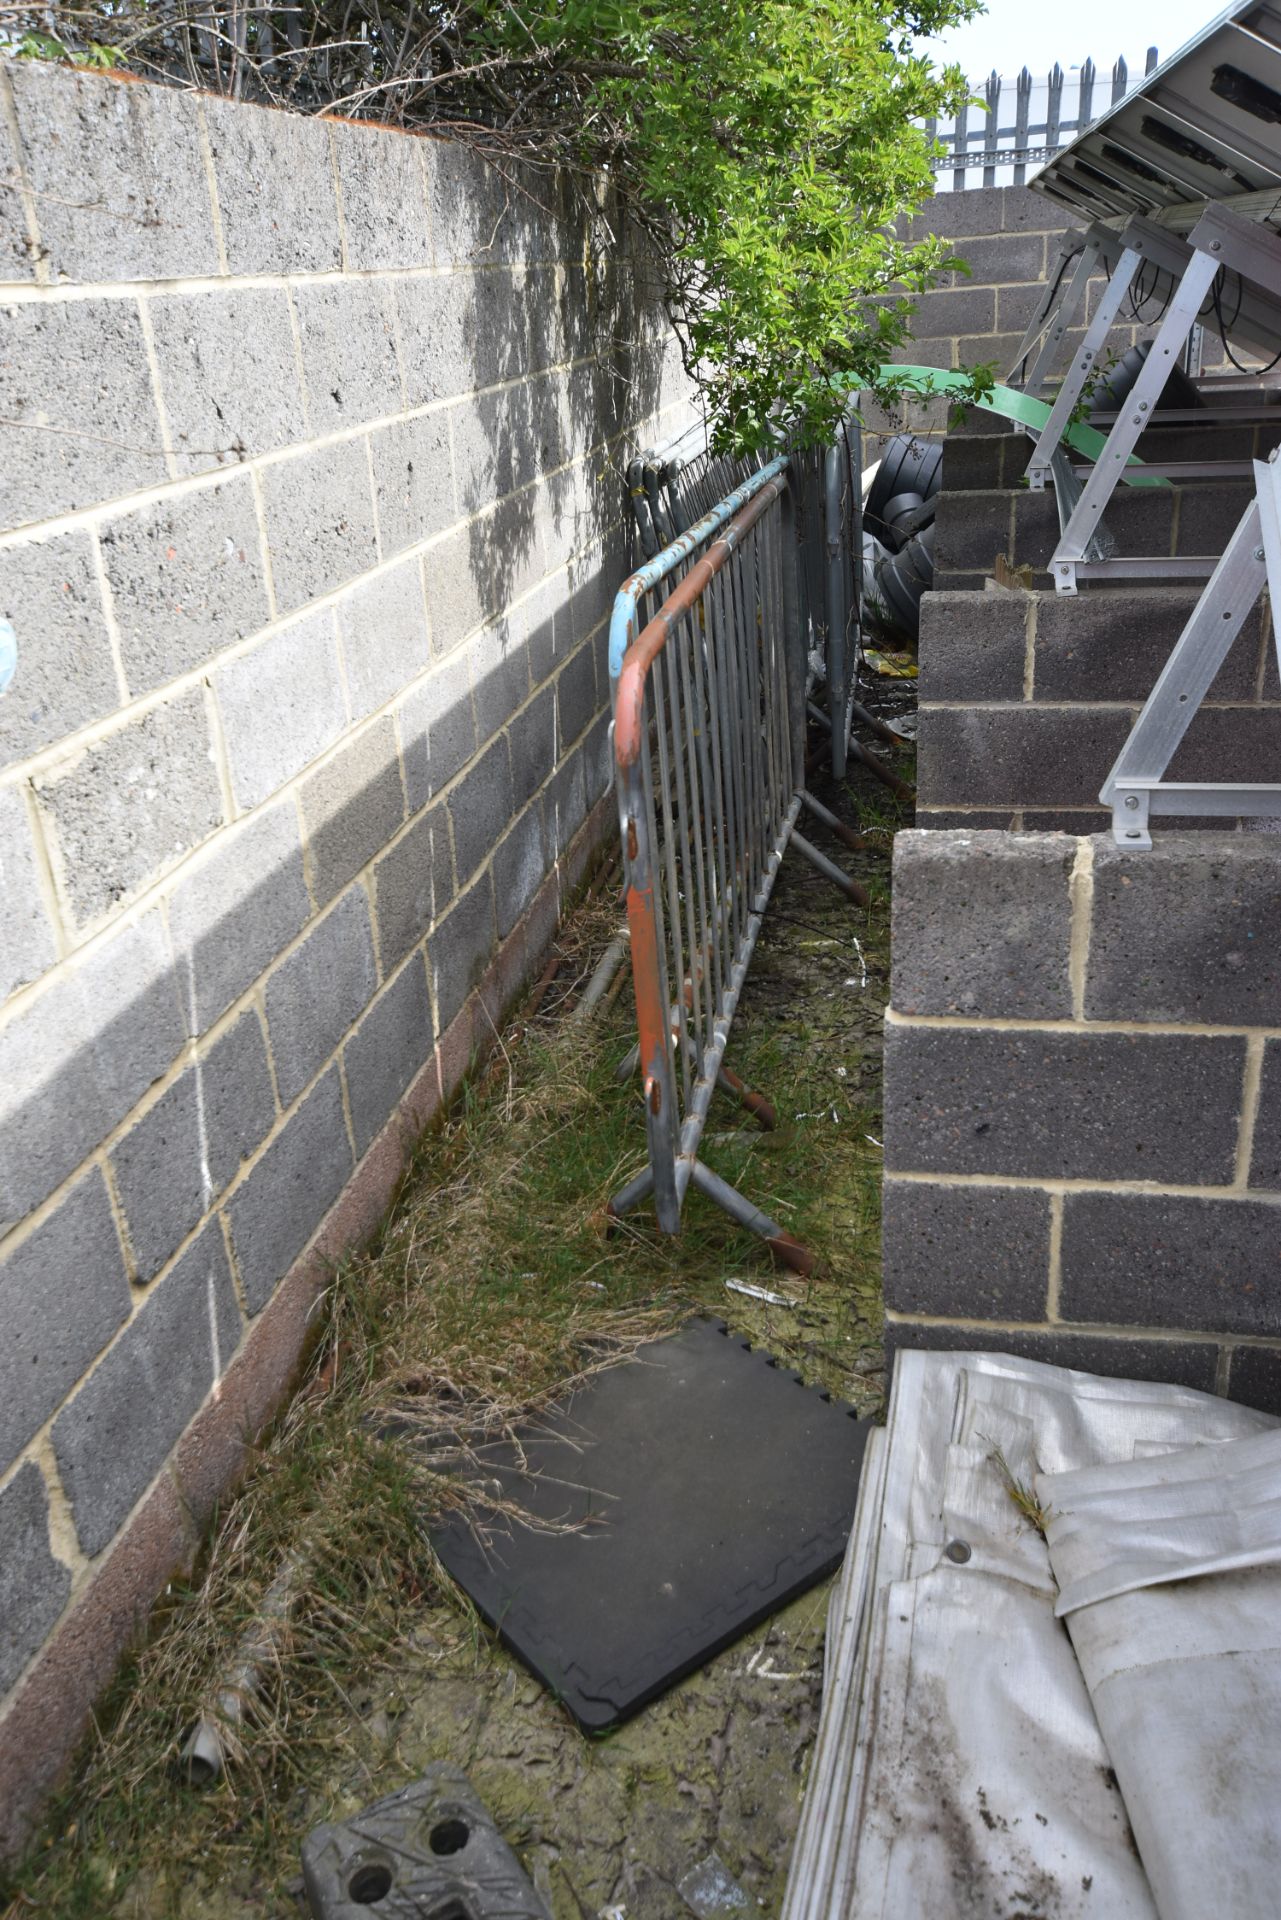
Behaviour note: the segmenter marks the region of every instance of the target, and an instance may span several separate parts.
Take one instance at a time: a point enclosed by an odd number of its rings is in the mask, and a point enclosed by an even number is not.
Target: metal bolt
[[[1149,409],[1149,403],[1141,402],[1139,405],[1139,413],[1146,413]]]
[[[1254,559],[1260,562],[1264,560],[1265,556],[1264,550],[1261,546],[1254,549],[1253,554]]]
[[[954,1539],[948,1543],[944,1550],[946,1558],[954,1564],[961,1565],[968,1563],[972,1556],[972,1549],[968,1543],[960,1539]]]
[[[1125,798],[1124,804],[1126,808],[1130,810],[1136,810],[1139,805],[1138,797],[1134,795],[1130,795]]]
[[[1221,241],[1215,240],[1210,243],[1209,251],[1216,253],[1220,252],[1222,245]]]

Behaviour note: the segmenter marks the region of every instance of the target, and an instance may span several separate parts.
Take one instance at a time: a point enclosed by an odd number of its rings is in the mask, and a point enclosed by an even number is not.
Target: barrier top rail
[[[693,555],[753,497],[789,466],[787,455],[778,456],[723,499],[690,528],[630,575],[616,595],[612,611],[609,638],[609,671],[612,695],[616,690],[624,656],[637,634],[637,607],[645,595],[649,593]]]

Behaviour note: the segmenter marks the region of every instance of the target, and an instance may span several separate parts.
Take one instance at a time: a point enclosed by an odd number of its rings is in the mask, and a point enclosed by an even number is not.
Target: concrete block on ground
[[[301,283],[293,288],[312,431],[317,434],[334,432],[374,418],[399,414],[404,406],[397,349],[395,304],[389,285],[376,279],[345,279],[339,282]],[[354,341],[359,343],[359,352],[352,351]]]
[[[55,1626],[71,1591],[70,1569],[54,1557],[50,1548],[48,1498],[43,1478],[37,1465],[28,1461],[0,1494],[0,1696],[10,1690]]]
[[[303,781],[299,795],[306,834],[312,890],[319,904],[325,905],[386,845],[404,822],[406,809],[394,723],[388,715],[342,745],[337,754]]]
[[[376,973],[368,901],[362,887],[354,885],[309,933],[301,944],[270,976],[265,987],[265,1002],[278,1088],[282,1102],[288,1106],[338,1048],[344,1036],[374,996]]]
[[[1077,843],[1066,835],[911,831],[897,834],[894,844],[892,1003],[897,1012],[922,1015],[964,1014],[1008,1018],[1071,1018],[1072,1003],[1069,961],[1071,934],[1070,879]]]
[[[261,479],[277,609],[284,614],[338,587],[373,567],[378,559],[373,513],[373,499],[364,441],[359,439],[311,449],[264,470]]]
[[[1258,1104],[1254,1128],[1249,1184],[1253,1188],[1281,1192],[1281,1042],[1270,1038],[1264,1043]]]
[[[180,880],[169,901],[169,921],[174,948],[178,991],[190,1033],[202,1033],[249,987],[301,929],[310,915],[296,812],[289,800],[234,827],[220,838],[198,867]]]
[[[898,1312],[974,1320],[1025,1321],[1044,1317],[1049,1272],[1050,1203],[1048,1194],[1034,1189],[899,1181],[888,1177],[884,1189],[884,1285],[886,1307]]]
[[[271,1131],[276,1112],[263,1032],[256,1012],[249,1010],[170,1086],[115,1147],[111,1155],[112,1175],[140,1281],[150,1281],[205,1215],[244,1161]]]
[[[1087,1018],[1232,1025],[1273,1025],[1281,998],[1281,872],[1274,843],[1267,835],[1183,832],[1157,841],[1149,854],[1118,849],[1110,834],[1095,838],[1092,916],[1085,1003]]]
[[[467,649],[459,649],[442,663],[429,679],[413,689],[398,708],[409,810],[416,813],[471,758],[477,747],[477,732],[472,702]]]
[[[202,103],[208,129],[229,271],[233,274],[333,272],[342,266],[339,215],[330,156],[328,123],[318,118],[205,97]]]
[[[466,648],[471,670],[473,703],[479,741],[486,742],[504,725],[528,696],[530,689],[527,655],[512,624],[504,619],[473,637]]]
[[[380,537],[384,558],[392,556],[444,530],[455,518],[448,423],[445,414],[439,413],[401,419],[372,430],[370,441]]]
[[[374,871],[374,883],[380,959],[384,974],[396,968],[453,898],[453,874],[448,815],[443,801],[416,817],[402,838],[379,859]]]
[[[19,59],[9,65],[26,176],[36,203],[41,245],[54,282],[148,281],[219,273],[219,261],[195,95],[156,85],[131,85],[115,79]]]
[[[952,492],[946,489],[939,495],[936,515],[935,562],[938,573],[974,573],[991,575],[997,554],[1011,555],[1013,544],[1013,494],[1003,490]]]
[[[457,901],[428,940],[427,961],[436,1011],[436,1032],[442,1036],[483,976],[495,944],[495,921],[492,879],[488,869]]]
[[[1062,1319],[1245,1335],[1277,1334],[1281,1324],[1281,1206],[1265,1202],[1148,1194],[1070,1193],[1065,1197],[1060,1308]],[[1188,1113],[1182,1122],[1192,1130]]]
[[[1027,595],[1010,592],[930,592],[921,599],[918,696],[923,704],[938,701],[1021,701],[1023,697],[1030,601]]]
[[[1133,726],[1134,710],[1111,707],[1050,708],[1012,705],[1001,708],[950,708],[926,706],[921,710],[917,771],[920,803],[932,807],[964,806],[1025,808],[1097,807],[1099,790]]]
[[[249,475],[241,475],[206,489],[158,501],[108,523],[99,533],[103,563],[111,591],[122,661],[131,694],[138,695],[165,685],[265,625],[270,617],[257,518]]]
[[[248,1311],[259,1314],[348,1181],[354,1167],[343,1112],[338,1066],[327,1072],[287,1122],[227,1204],[233,1243]]]
[[[15,1225],[77,1169],[90,1151],[125,1117],[153,1081],[171,1065],[183,1042],[183,1023],[160,915],[154,911],[99,943],[33,995],[0,1032],[0,1233]]]
[[[476,760],[449,793],[448,807],[452,826],[457,883],[461,890],[488,856],[513,814],[510,760],[506,738],[500,735]]]
[[[130,1313],[130,1289],[103,1176],[96,1166],[87,1172],[21,1246],[8,1250],[0,1242],[0,1305],[4,1314],[5,1338],[0,1351],[0,1472],[4,1471],[64,1399]]]
[[[1209,485],[1187,485],[1181,488],[1174,551],[1181,555],[1204,555],[1219,559],[1255,496],[1253,479],[1232,480],[1225,479]]]
[[[203,691],[196,687],[102,737],[70,762],[39,777],[33,785],[54,851],[55,869],[74,924],[85,928],[160,877],[223,823],[223,802],[209,734]]]
[[[16,672],[0,705],[0,767],[16,762],[49,747],[69,733],[112,712],[121,701],[89,535],[79,530],[44,541],[0,550],[0,616],[12,623],[17,647]]]
[[[6,423],[0,433],[0,525],[11,528],[102,502],[166,480],[167,470],[145,343],[135,302],[86,298],[64,304],[40,302],[10,308],[0,337],[0,416]]]
[[[240,1342],[241,1324],[220,1224],[212,1220],[168,1275],[161,1280],[84,1385],[53,1422],[52,1441],[81,1546],[91,1557],[109,1544],[155,1476]]]
[[[424,963],[420,954],[414,954],[369,1010],[344,1046],[344,1063],[356,1153],[362,1156],[386,1123],[408,1086],[430,1057],[434,1039]]]
[[[1233,1176],[1246,1042],[1235,1037],[906,1026],[890,1022],[885,1045],[885,1149],[887,1170],[1226,1185]]]
[[[413,408],[472,392],[475,388],[522,378],[528,370],[529,341],[519,276],[504,270],[491,269],[439,278],[415,277],[396,282],[395,291],[407,407]]]
[[[1073,598],[1041,593],[1036,613],[1034,673],[1035,698],[1047,701],[1146,701],[1200,595],[1200,587],[1150,585],[1137,590],[1118,587],[1092,592],[1088,588]],[[1207,696],[1213,700],[1253,700],[1259,662],[1260,616],[1257,606],[1250,615]]]
[[[338,603],[338,615],[353,717],[361,718],[386,704],[430,666],[431,656],[419,558],[411,557],[357,586]]]
[[[1281,1347],[1258,1347],[1242,1346],[1234,1349],[1231,1357],[1228,1388],[1228,1398],[1281,1417]]]
[[[949,492],[986,491],[1000,490],[1008,483],[1013,485],[1013,475],[1006,474],[1005,459],[1009,436],[1002,434],[981,435],[956,432],[948,435],[944,449],[943,486]]]
[[[1203,706],[1192,721],[1186,737],[1171,759],[1166,776],[1171,780],[1258,781],[1262,769],[1276,766],[1281,755],[1281,709],[1274,707],[1249,709]],[[1214,821],[1188,821],[1183,826],[1214,825]]]
[[[217,467],[234,467],[241,459],[276,450],[308,437],[302,386],[287,297],[282,288],[240,289],[158,297],[149,304],[162,397],[180,471],[192,474]]]
[[[241,810],[253,809],[311,763],[343,734],[348,723],[333,611],[321,608],[273,632],[215,673],[213,683],[221,717],[235,800]]]
[[[23,796],[17,788],[0,788],[0,898],[5,902],[0,921],[0,1003],[18,987],[39,977],[56,959],[55,940],[39,882],[36,855]]]
[[[338,174],[343,220],[344,262],[347,272],[374,272],[422,266],[430,260],[426,197],[421,152],[425,143],[417,136],[380,127],[374,128],[334,120],[331,133]]]

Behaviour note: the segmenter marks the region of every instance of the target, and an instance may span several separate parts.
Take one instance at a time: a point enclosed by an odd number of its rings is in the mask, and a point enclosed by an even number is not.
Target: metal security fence
[[[614,1198],[610,1210],[619,1217],[653,1194],[660,1228],[675,1233],[690,1184],[766,1239],[781,1262],[807,1272],[812,1262],[804,1247],[699,1159],[698,1147],[717,1084],[742,1097],[745,1090],[724,1067],[725,1046],[760,926],[786,848],[792,844],[856,903],[867,905],[867,895],[796,831],[802,805],[847,839],[848,831],[803,788],[806,652],[800,614],[793,492],[787,457],[779,456],[625,584],[616,601],[611,631],[615,766],[627,885],[627,910],[649,1154],[647,1167]]]
[[[984,106],[964,106],[951,124],[927,119],[925,129],[947,150],[934,161],[938,191],[960,191],[969,187],[1025,184],[1029,167],[1035,170],[1050,160],[1109,106],[1119,103],[1133,83],[1126,60],[1119,58],[1111,69],[1110,94],[1106,99],[1093,59],[1067,74],[1057,62],[1045,79],[1035,79],[1025,66],[1012,82],[993,71],[984,85]],[[1159,61],[1156,47],[1147,50],[1144,74],[1151,73]],[[1002,113],[1013,116],[1002,124]]]

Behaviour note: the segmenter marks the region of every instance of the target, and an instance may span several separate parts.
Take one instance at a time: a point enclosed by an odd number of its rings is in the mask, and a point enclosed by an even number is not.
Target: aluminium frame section
[[[1188,244],[1150,221],[1136,215],[1119,233],[1097,228],[1099,257],[1110,270],[1107,285],[1051,407],[1050,415],[1033,448],[1024,476],[1030,488],[1041,490],[1051,476],[1052,463],[1075,408],[1082,397],[1124,301],[1141,269],[1148,265],[1176,280],[1184,273],[1192,254]]]
[[[1073,596],[1080,579],[1107,577],[1134,578],[1206,578],[1216,570],[1216,556],[1116,556],[1094,560],[1090,551],[1109,503],[1143,431],[1152,424],[1155,407],[1171,371],[1179,361],[1220,270],[1227,268],[1264,298],[1252,300],[1251,337],[1263,330],[1281,348],[1281,238],[1217,204],[1208,205],[1189,236],[1190,258],[1171,299],[1145,363],[1063,528],[1049,567],[1056,593]]]
[[[1041,299],[1011,364],[1008,383],[1032,396],[1039,394],[1055,365],[1064,338],[1086,296],[1087,284],[1097,269],[1110,230],[1096,222],[1082,232],[1069,232],[1060,244],[1057,266],[1047,277]],[[1020,370],[1032,354],[1036,354],[1024,379],[1020,380]],[[1064,277],[1073,258],[1076,262],[1065,287]]]
[[[1275,452],[1267,461],[1254,462],[1256,493],[1226,547],[1101,790],[1100,801],[1111,809],[1114,840],[1118,846],[1140,851],[1151,849],[1150,820],[1153,816],[1281,817],[1281,783],[1167,782],[1162,778],[1265,584],[1274,608],[1281,604],[1281,465]],[[1281,660],[1281,639],[1275,640]]]

